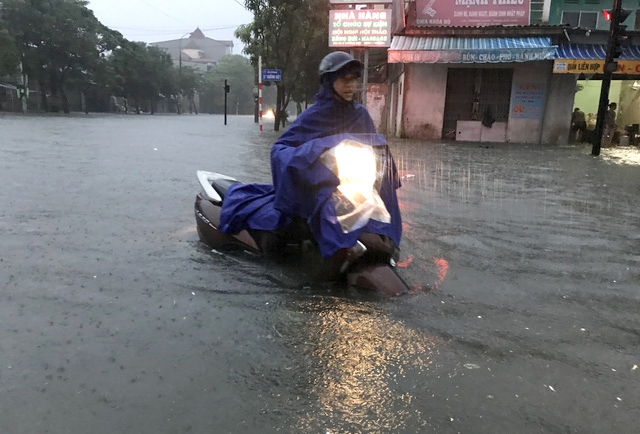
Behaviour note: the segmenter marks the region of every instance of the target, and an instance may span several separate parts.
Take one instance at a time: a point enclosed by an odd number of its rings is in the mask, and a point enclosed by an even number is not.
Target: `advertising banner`
[[[529,25],[530,15],[530,0],[416,0],[416,7],[417,11],[416,26],[484,26],[507,25]]]
[[[329,24],[329,47],[389,47],[391,39],[391,10],[381,9],[370,9],[368,10],[331,10]]]
[[[544,105],[546,93],[546,87],[544,83],[530,83],[525,82],[521,83],[514,83],[512,90],[511,100],[510,119],[542,119],[543,115]]]
[[[590,60],[568,59],[554,59],[553,73],[567,73],[578,74],[582,73],[587,74],[602,74],[604,71],[605,60]],[[617,69],[613,74],[633,74],[640,75],[640,60],[617,60]]]

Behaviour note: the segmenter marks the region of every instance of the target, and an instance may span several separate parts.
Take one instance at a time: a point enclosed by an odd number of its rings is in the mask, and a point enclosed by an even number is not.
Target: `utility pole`
[[[616,59],[622,54],[623,44],[626,40],[627,36],[625,32],[627,26],[621,24],[630,15],[631,11],[624,10],[621,6],[622,0],[614,0],[612,10],[603,10],[604,17],[610,22],[610,28],[602,82],[596,124],[593,141],[592,155],[597,156],[600,154],[606,112],[609,103],[608,99],[611,81],[613,73],[617,70],[617,64]]]
[[[262,88],[263,84],[262,75],[262,56],[259,56],[258,61],[258,101],[259,123],[259,131],[261,132],[263,131],[262,114]]]
[[[224,125],[227,125],[227,94],[228,94],[230,90],[230,86],[227,83],[227,79],[225,79],[224,86]]]
[[[20,99],[22,112],[26,114],[28,106],[27,107],[27,102],[29,94],[28,85],[28,76],[24,72],[22,59],[19,65],[20,78],[20,82],[17,87],[19,99]]]

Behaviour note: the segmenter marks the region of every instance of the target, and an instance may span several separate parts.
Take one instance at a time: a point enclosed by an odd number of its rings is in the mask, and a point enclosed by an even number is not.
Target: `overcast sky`
[[[99,21],[108,27],[121,33],[129,40],[134,41],[155,42],[176,39],[180,38],[199,27],[207,37],[218,40],[232,40],[234,44],[233,53],[240,54],[243,47],[240,41],[234,37],[234,32],[239,25],[250,23],[253,19],[252,13],[243,8],[244,0],[89,0],[88,8],[92,10]]]

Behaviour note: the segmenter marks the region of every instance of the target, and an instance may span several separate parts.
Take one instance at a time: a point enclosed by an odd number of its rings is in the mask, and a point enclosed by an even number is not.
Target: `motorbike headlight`
[[[335,157],[338,171],[337,175],[340,180],[340,184],[338,188],[340,192],[356,203],[362,202],[371,196],[376,179],[377,169],[376,156],[372,147],[361,145],[356,142],[344,142],[335,148]]]
[[[379,154],[381,149],[350,140],[345,140],[321,157],[323,162],[339,178],[340,182],[333,196],[337,217],[344,232],[349,232],[364,226],[371,218],[386,223],[390,223],[390,216],[376,187],[380,185],[383,173],[384,161]]]

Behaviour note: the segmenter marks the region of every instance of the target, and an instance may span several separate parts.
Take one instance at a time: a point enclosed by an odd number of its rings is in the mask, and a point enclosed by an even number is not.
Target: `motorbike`
[[[267,230],[248,227],[230,232],[221,230],[222,207],[229,190],[241,186],[249,186],[228,175],[201,170],[196,173],[201,189],[196,197],[194,209],[199,239],[212,249],[239,248],[279,261],[286,260],[296,260],[313,282],[342,282],[350,286],[374,291],[389,296],[398,296],[409,292],[409,287],[398,274],[395,267],[399,258],[399,249],[390,235],[374,229],[391,221],[391,216],[380,195],[382,180],[388,170],[389,160],[387,147],[372,146],[347,138],[334,146],[330,146],[318,153],[317,161],[335,175],[337,186],[329,188],[330,192],[325,198],[331,216],[330,220],[337,225],[338,246],[328,251],[321,231],[312,227],[312,219],[293,216],[285,226]],[[393,198],[397,210],[397,202],[394,191]],[[349,239],[348,245],[344,246],[344,239]],[[376,224],[369,224],[374,219]]]

